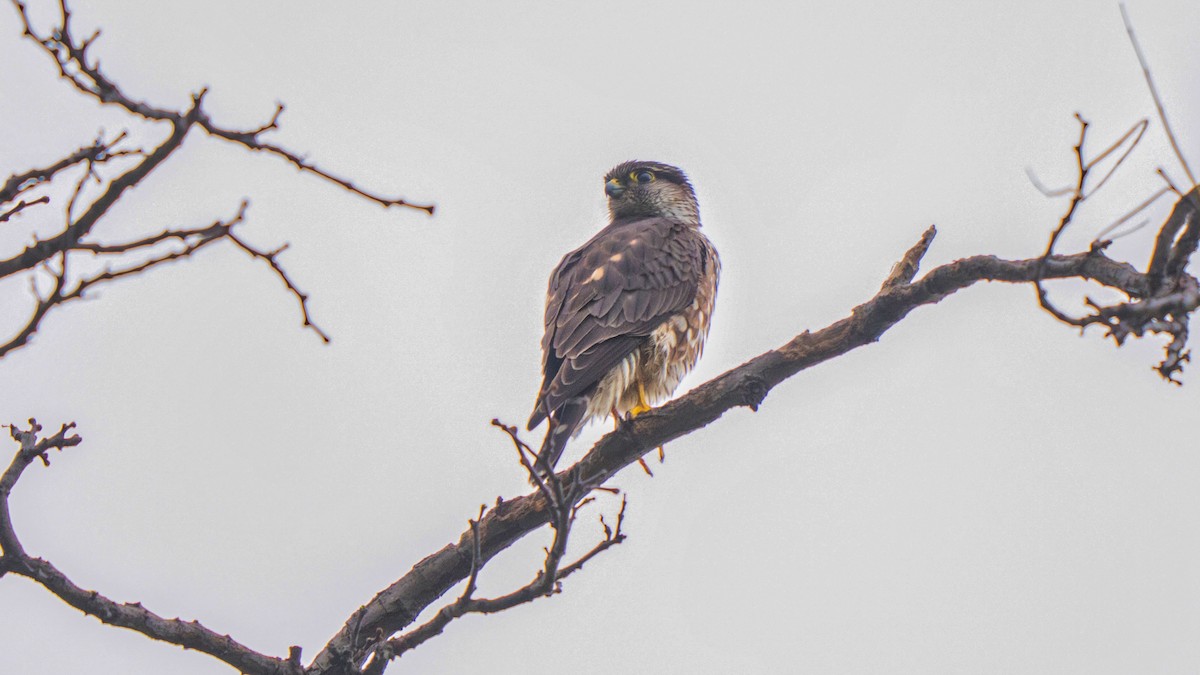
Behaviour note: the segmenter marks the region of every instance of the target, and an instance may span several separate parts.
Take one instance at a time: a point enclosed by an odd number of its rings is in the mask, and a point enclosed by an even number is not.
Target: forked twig
[[[604,538],[577,560],[565,566],[561,565],[570,532],[580,508],[595,499],[566,491],[553,471],[541,476],[534,461],[535,453],[520,437],[516,428],[494,419],[491,424],[506,433],[517,449],[520,463],[532,480],[538,480],[538,494],[543,498],[548,512],[547,520],[554,532],[553,541],[545,550],[543,565],[531,582],[507,594],[492,598],[475,598],[479,573],[486,563],[481,543],[481,523],[486,510],[482,506],[478,519],[469,521],[471,553],[470,565],[464,590],[454,601],[444,606],[427,623],[396,637],[377,641],[370,650],[370,659],[361,670],[362,675],[380,675],[391,661],[439,634],[454,620],[467,614],[491,614],[561,592],[561,580],[581,569],[589,561],[604,551],[623,542],[627,538],[622,529],[627,501],[623,498],[614,529],[600,516]]]
[[[22,200],[18,202],[11,208],[0,213],[0,223],[6,222],[11,218],[27,208],[37,205],[50,203],[50,198],[46,194],[40,197],[29,201]]]
[[[25,4],[19,0],[12,0],[22,20],[25,35],[35,42],[53,58],[61,76],[81,92],[96,99],[102,103],[116,105],[137,116],[154,121],[177,121],[182,117],[179,112],[134,99],[122,89],[102,71],[99,62],[91,59],[88,52],[100,35],[99,31],[78,42],[71,28],[71,14],[65,2],[60,2],[60,24],[51,35],[41,35],[33,28]],[[243,131],[223,128],[215,123],[202,111],[196,118],[196,123],[211,136],[241,145],[248,149],[265,153],[284,159],[302,172],[314,175],[341,188],[384,207],[402,207],[422,211],[430,215],[435,211],[435,205],[412,203],[402,198],[388,196],[358,187],[353,181],[330,172],[307,160],[299,154],[278,145],[263,141],[260,137],[263,133],[276,129],[285,106],[277,104],[276,109],[268,122],[256,128]]]

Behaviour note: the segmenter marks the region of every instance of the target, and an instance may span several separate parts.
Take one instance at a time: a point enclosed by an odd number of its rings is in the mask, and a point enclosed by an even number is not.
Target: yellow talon
[[[647,400],[647,398],[643,383],[639,380],[637,383],[638,401],[637,405],[630,409],[629,414],[630,418],[635,417],[652,409]]]

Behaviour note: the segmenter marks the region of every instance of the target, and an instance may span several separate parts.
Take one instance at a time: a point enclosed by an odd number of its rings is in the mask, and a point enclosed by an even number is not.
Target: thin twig
[[[1197,182],[1186,160],[1181,151],[1173,131],[1168,120],[1163,103],[1156,86],[1147,61],[1137,38],[1130,18],[1124,3],[1120,2],[1119,6],[1123,21],[1132,46],[1134,50],[1164,129],[1173,150],[1188,178],[1190,186],[1195,187]]]
[[[46,194],[36,199],[29,201],[22,200],[16,203],[12,208],[0,213],[0,223],[6,222],[12,217],[25,209],[36,205],[49,203],[50,199]]]
[[[290,277],[277,260],[277,256],[287,248],[287,243],[271,251],[262,251],[250,245],[231,232],[225,236],[240,249],[255,258],[262,260],[267,263],[277,276],[297,300],[302,314],[302,326],[311,329],[327,345],[331,340],[328,334],[315,323],[311,318],[308,305],[309,296],[299,290]]]
[[[1037,176],[1031,167],[1026,167],[1025,170],[1026,175],[1031,184],[1044,196],[1048,198],[1055,198],[1072,194],[1075,189],[1075,186],[1066,186],[1062,188],[1052,189],[1045,185]]]
[[[151,247],[164,241],[175,240],[186,242],[195,238],[210,238],[214,236],[220,236],[233,225],[235,221],[225,222],[219,221],[205,227],[189,229],[165,230],[158,234],[129,242],[106,244],[102,244],[86,242],[78,242],[72,246],[70,250],[86,251],[96,255],[118,255],[142,248]]]
[[[242,220],[245,207],[245,202],[234,217],[227,221],[218,221],[207,227],[188,232],[186,236],[178,237],[186,243],[183,248],[148,259],[138,264],[116,269],[108,269],[95,275],[79,279],[72,290],[66,290],[67,280],[65,271],[68,250],[59,254],[63,261],[62,271],[54,275],[55,281],[53,289],[46,297],[35,296],[36,304],[34,310],[24,326],[11,338],[0,346],[0,357],[27,344],[40,327],[47,314],[54,308],[85,297],[85,292],[95,286],[121,278],[139,274],[151,268],[189,257],[197,251],[227,236],[231,228]],[[144,242],[132,242],[128,246],[133,248]],[[81,246],[77,244],[77,248],[89,250],[86,244]]]
[[[1034,284],[1040,306],[1057,319],[1067,324],[1081,327],[1087,325],[1087,319],[1076,319],[1065,314],[1049,301],[1043,282],[1043,276],[1046,262],[1052,257],[1055,245],[1072,220],[1076,211],[1085,198],[1084,188],[1090,165],[1084,158],[1084,149],[1089,123],[1077,112],[1075,116],[1080,126],[1079,140],[1073,148],[1076,161],[1077,176],[1075,185],[1070,192],[1071,199],[1065,212],[1050,237],[1045,251],[1039,261]]]
[[[585,564],[604,551],[623,542],[627,537],[622,530],[627,502],[626,497],[622,496],[622,503],[616,519],[615,527],[611,528],[606,523],[602,514],[598,517],[605,535],[603,539],[589,551],[574,562],[562,568],[558,573],[557,577],[560,581],[570,575],[582,569]]]
[[[126,154],[114,151],[114,147],[125,139],[127,135],[123,132],[108,142],[98,137],[91,145],[80,148],[57,162],[43,168],[37,168],[10,176],[0,188],[0,204],[8,202],[27,190],[50,181],[58,173],[85,160],[102,163],[112,158]]]
[[[1170,191],[1169,187],[1163,187],[1154,193],[1140,204],[1129,211],[1117,220],[1104,228],[1098,233],[1093,241],[1098,242],[1111,241],[1111,239],[1106,240],[1105,237],[1133,217],[1147,208],[1160,198]],[[1124,232],[1119,236],[1123,236],[1134,230],[1128,232]]]
[[[1122,146],[1132,137],[1133,139],[1097,184],[1093,186],[1089,194],[1095,194],[1111,178],[1138,145],[1148,126],[1148,120],[1144,118],[1136,123],[1123,135],[1097,156],[1088,162],[1086,169],[1089,171]]]

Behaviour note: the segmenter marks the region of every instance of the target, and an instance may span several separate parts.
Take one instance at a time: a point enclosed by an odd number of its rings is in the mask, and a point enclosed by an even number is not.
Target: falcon
[[[552,472],[567,443],[589,421],[611,415],[616,420],[641,414],[670,396],[701,355],[709,329],[719,279],[720,261],[712,243],[702,234],[697,199],[687,176],[679,168],[658,162],[630,161],[613,168],[605,177],[610,223],[583,245],[565,256],[550,276],[544,318],[542,382],[527,428],[531,431],[547,418],[550,426],[537,458],[539,469]]]

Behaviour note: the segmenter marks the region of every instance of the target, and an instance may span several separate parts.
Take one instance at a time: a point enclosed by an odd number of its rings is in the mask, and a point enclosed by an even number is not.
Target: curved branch
[[[134,630],[151,638],[201,652],[217,658],[242,672],[266,675],[295,675],[298,671],[295,665],[285,659],[267,656],[249,648],[226,635],[219,634],[195,621],[185,621],[178,618],[166,619],[146,609],[138,602],[118,603],[99,594],[79,587],[52,564],[42,559],[27,557],[14,567],[13,572],[37,582],[69,605],[110,625]]]
[[[17,570],[26,555],[13,527],[7,501],[13,488],[25,469],[36,459],[41,459],[44,465],[49,465],[48,450],[76,446],[83,440],[76,434],[67,437],[67,432],[74,428],[74,423],[64,424],[56,435],[39,440],[37,435],[42,428],[35,419],[28,419],[29,429],[23,432],[15,423],[8,425],[11,437],[21,445],[11,464],[0,477],[0,549],[9,569]]]
[[[4,550],[0,562],[0,576],[8,572],[29,578],[42,586],[71,606],[108,624],[131,629],[153,638],[205,653],[217,658],[242,672],[266,675],[295,675],[303,670],[295,662],[263,655],[237,642],[227,635],[221,635],[203,626],[198,622],[164,618],[146,609],[139,603],[118,603],[96,592],[81,588],[48,561],[28,555],[20,543],[12,523],[8,503],[11,491],[24,471],[37,459],[48,465],[48,451],[78,445],[83,440],[77,434],[67,435],[75,424],[65,424],[54,436],[38,439],[38,433],[43,427],[30,418],[28,430],[22,430],[16,425],[9,425],[11,435],[20,445],[15,457],[0,478],[0,549]]]

